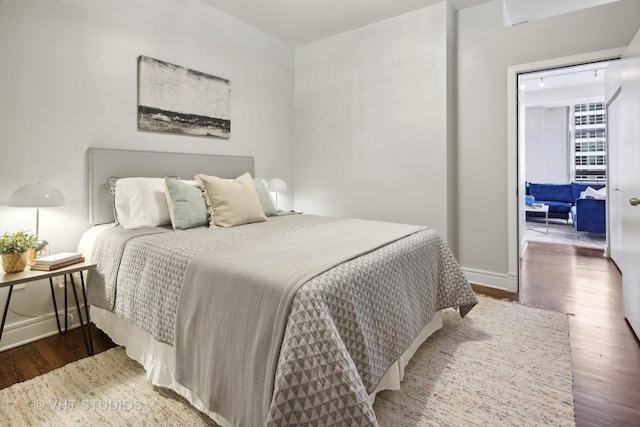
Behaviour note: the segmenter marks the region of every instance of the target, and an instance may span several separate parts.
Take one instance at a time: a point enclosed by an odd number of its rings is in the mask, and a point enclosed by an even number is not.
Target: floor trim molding
[[[6,350],[36,341],[43,338],[54,335],[59,333],[53,311],[45,315],[34,318],[23,320],[10,324],[6,324],[4,330],[0,344],[0,351]],[[69,330],[79,326],[79,321],[76,307],[69,307],[67,312]],[[64,309],[59,312],[59,318],[61,323],[61,327],[64,328]],[[84,319],[84,305],[80,305]]]
[[[517,276],[514,274],[508,274],[492,272],[463,267],[462,270],[469,282],[475,284],[490,288],[513,293],[517,292]]]

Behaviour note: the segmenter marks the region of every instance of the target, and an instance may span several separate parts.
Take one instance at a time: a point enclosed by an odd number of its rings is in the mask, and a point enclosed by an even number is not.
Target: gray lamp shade
[[[269,191],[274,192],[283,192],[288,190],[288,187],[285,181],[279,178],[274,178],[269,181],[268,186]]]
[[[51,185],[43,183],[36,183],[23,186],[19,188],[12,193],[7,201],[7,206],[20,207],[50,207],[65,206],[65,199],[63,195],[58,189]]]

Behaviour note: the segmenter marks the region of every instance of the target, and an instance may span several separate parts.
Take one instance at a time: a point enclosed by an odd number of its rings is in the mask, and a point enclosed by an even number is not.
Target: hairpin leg
[[[54,313],[56,320],[58,330],[61,335],[63,333],[62,332],[59,318],[57,305],[54,291],[53,280],[52,278],[49,278],[51,293],[54,309]],[[66,315],[66,310],[65,312],[65,317]]]
[[[69,275],[76,305],[77,311],[79,318],[81,331],[88,356],[93,354],[92,342],[90,345],[90,325],[87,318],[86,325],[89,329],[88,333],[85,333],[85,324],[83,320],[82,312],[79,305],[79,301],[76,288],[74,279],[72,274]],[[84,293],[84,281],[82,278],[83,288],[83,295]],[[86,338],[88,334],[89,338]],[[86,305],[86,299],[85,302]]]
[[[67,276],[65,273],[64,278],[64,297],[65,311],[64,323],[65,325],[64,332],[65,334],[68,330],[68,301],[67,303],[68,297]]]
[[[86,292],[85,283],[82,270],[78,273],[80,274],[82,290],[84,302],[86,317],[86,322],[88,326],[88,334],[89,340],[90,354],[94,354],[94,350],[91,332],[90,318],[89,305],[87,299]]]
[[[13,285],[12,284],[9,288],[9,292],[7,298],[6,303],[3,314],[2,319],[0,326],[0,341],[2,336],[7,315],[10,301],[12,294],[13,289]]]

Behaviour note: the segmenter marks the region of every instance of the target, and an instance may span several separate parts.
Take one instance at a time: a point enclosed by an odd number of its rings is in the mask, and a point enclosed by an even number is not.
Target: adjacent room
[[[519,76],[519,100],[525,107],[524,117],[520,124],[524,126],[524,141],[520,141],[519,156],[525,159],[519,172],[525,181],[525,241],[539,241],[600,249],[604,252],[607,243],[606,200],[606,189],[608,165],[607,157],[605,83],[609,61],[523,74]]]
[[[636,171],[640,153],[640,2],[636,0],[263,0],[0,0],[0,253],[4,267],[0,273],[0,419],[11,425],[273,425],[543,425],[574,426],[635,425],[640,417],[640,266],[640,172]]]

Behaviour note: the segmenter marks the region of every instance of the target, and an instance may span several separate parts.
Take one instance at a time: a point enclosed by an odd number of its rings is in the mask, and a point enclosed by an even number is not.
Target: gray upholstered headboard
[[[246,172],[254,176],[254,157],[248,157],[195,154],[141,151],[117,149],[89,148],[88,153],[89,218],[91,225],[114,222],[113,207],[113,199],[106,185],[107,177],[153,177],[176,176],[186,179],[192,179],[196,173],[203,173],[226,178],[234,178]]]

